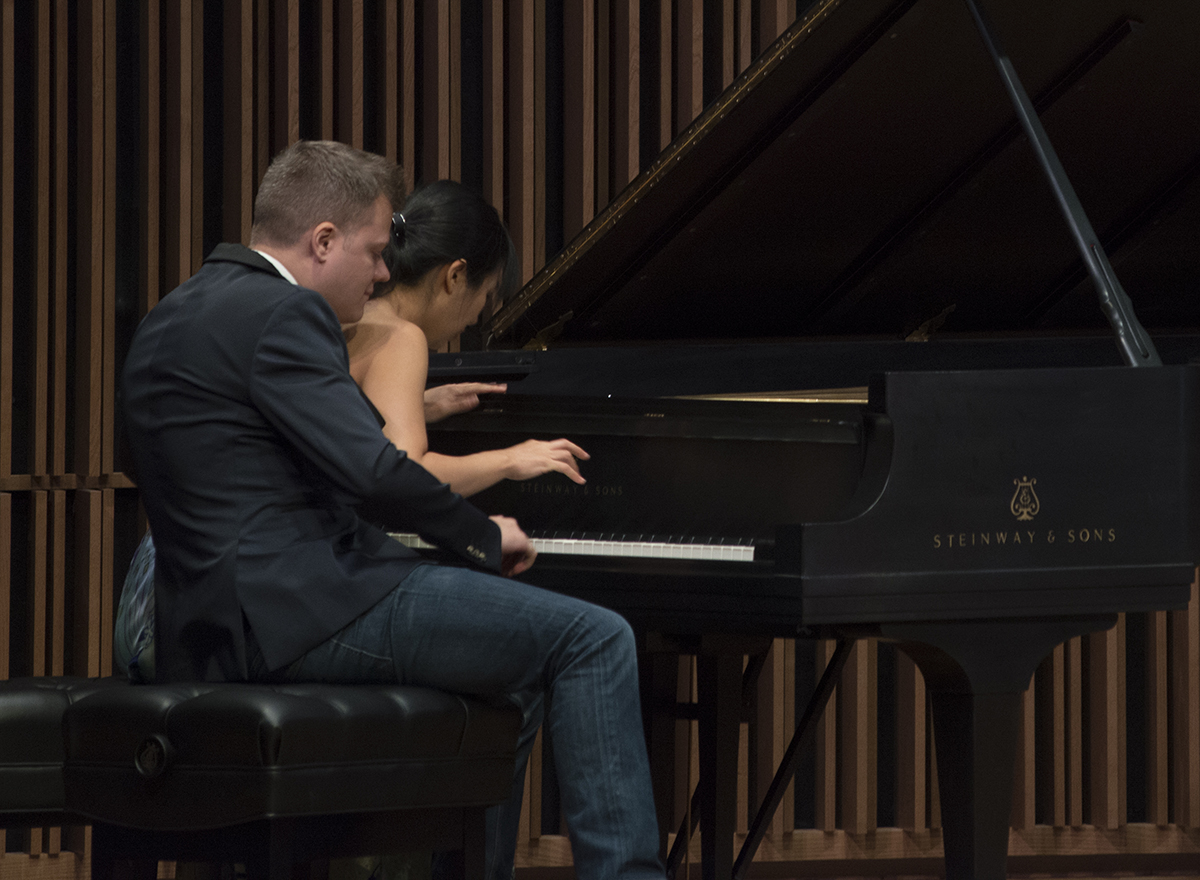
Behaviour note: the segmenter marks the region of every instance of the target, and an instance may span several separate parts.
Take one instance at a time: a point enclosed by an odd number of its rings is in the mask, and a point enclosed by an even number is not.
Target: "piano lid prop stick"
[[[1130,366],[1159,366],[1162,362],[1152,341],[1134,314],[1132,303],[1118,281],[1092,226],[1065,172],[1009,57],[1003,50],[991,25],[976,0],[966,0],[981,36],[999,71],[1001,78],[1046,175],[1086,266],[1096,285],[1102,309],[1114,331],[1125,362]]]

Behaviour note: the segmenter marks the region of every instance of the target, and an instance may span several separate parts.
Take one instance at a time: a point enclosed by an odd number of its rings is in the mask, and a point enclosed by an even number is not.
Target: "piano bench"
[[[92,822],[92,878],[112,880],[117,861],[133,861],[150,877],[157,861],[243,863],[250,878],[288,878],[304,864],[314,868],[331,858],[413,850],[463,849],[468,878],[484,876],[484,811],[512,793],[519,711],[426,688],[395,685],[192,683],[133,686],[99,691],[69,706],[62,717],[66,756],[63,774],[66,808]]]
[[[122,677],[92,679],[67,676],[18,678],[0,682],[0,828],[55,826],[80,823],[85,821],[65,813],[63,779],[64,749],[62,732],[63,716],[68,706],[100,690],[128,688],[128,682]]]

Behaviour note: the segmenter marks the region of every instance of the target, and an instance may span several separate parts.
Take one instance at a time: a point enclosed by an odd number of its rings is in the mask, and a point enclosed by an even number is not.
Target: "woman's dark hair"
[[[502,302],[519,285],[519,272],[513,243],[496,210],[479,195],[460,183],[450,180],[441,180],[418,187],[405,201],[403,209],[397,212],[393,221],[393,238],[383,255],[391,274],[390,282],[376,287],[374,296],[379,296],[391,289],[393,284],[415,285],[431,270],[459,259],[466,261],[467,283],[474,288],[498,269],[502,270],[497,301]]]

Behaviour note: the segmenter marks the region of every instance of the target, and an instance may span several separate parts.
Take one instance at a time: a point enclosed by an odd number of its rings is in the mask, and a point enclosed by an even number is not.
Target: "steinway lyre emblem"
[[[1010,504],[1010,510],[1019,521],[1030,521],[1040,511],[1040,502],[1034,490],[1033,485],[1037,480],[1026,477],[1013,480],[1017,486]]]

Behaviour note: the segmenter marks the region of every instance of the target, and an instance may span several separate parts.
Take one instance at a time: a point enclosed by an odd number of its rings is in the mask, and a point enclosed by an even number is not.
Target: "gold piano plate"
[[[836,403],[864,405],[868,402],[868,390],[865,385],[856,387],[785,391],[730,393],[703,395],[684,395],[676,399],[734,401],[772,403]]]

